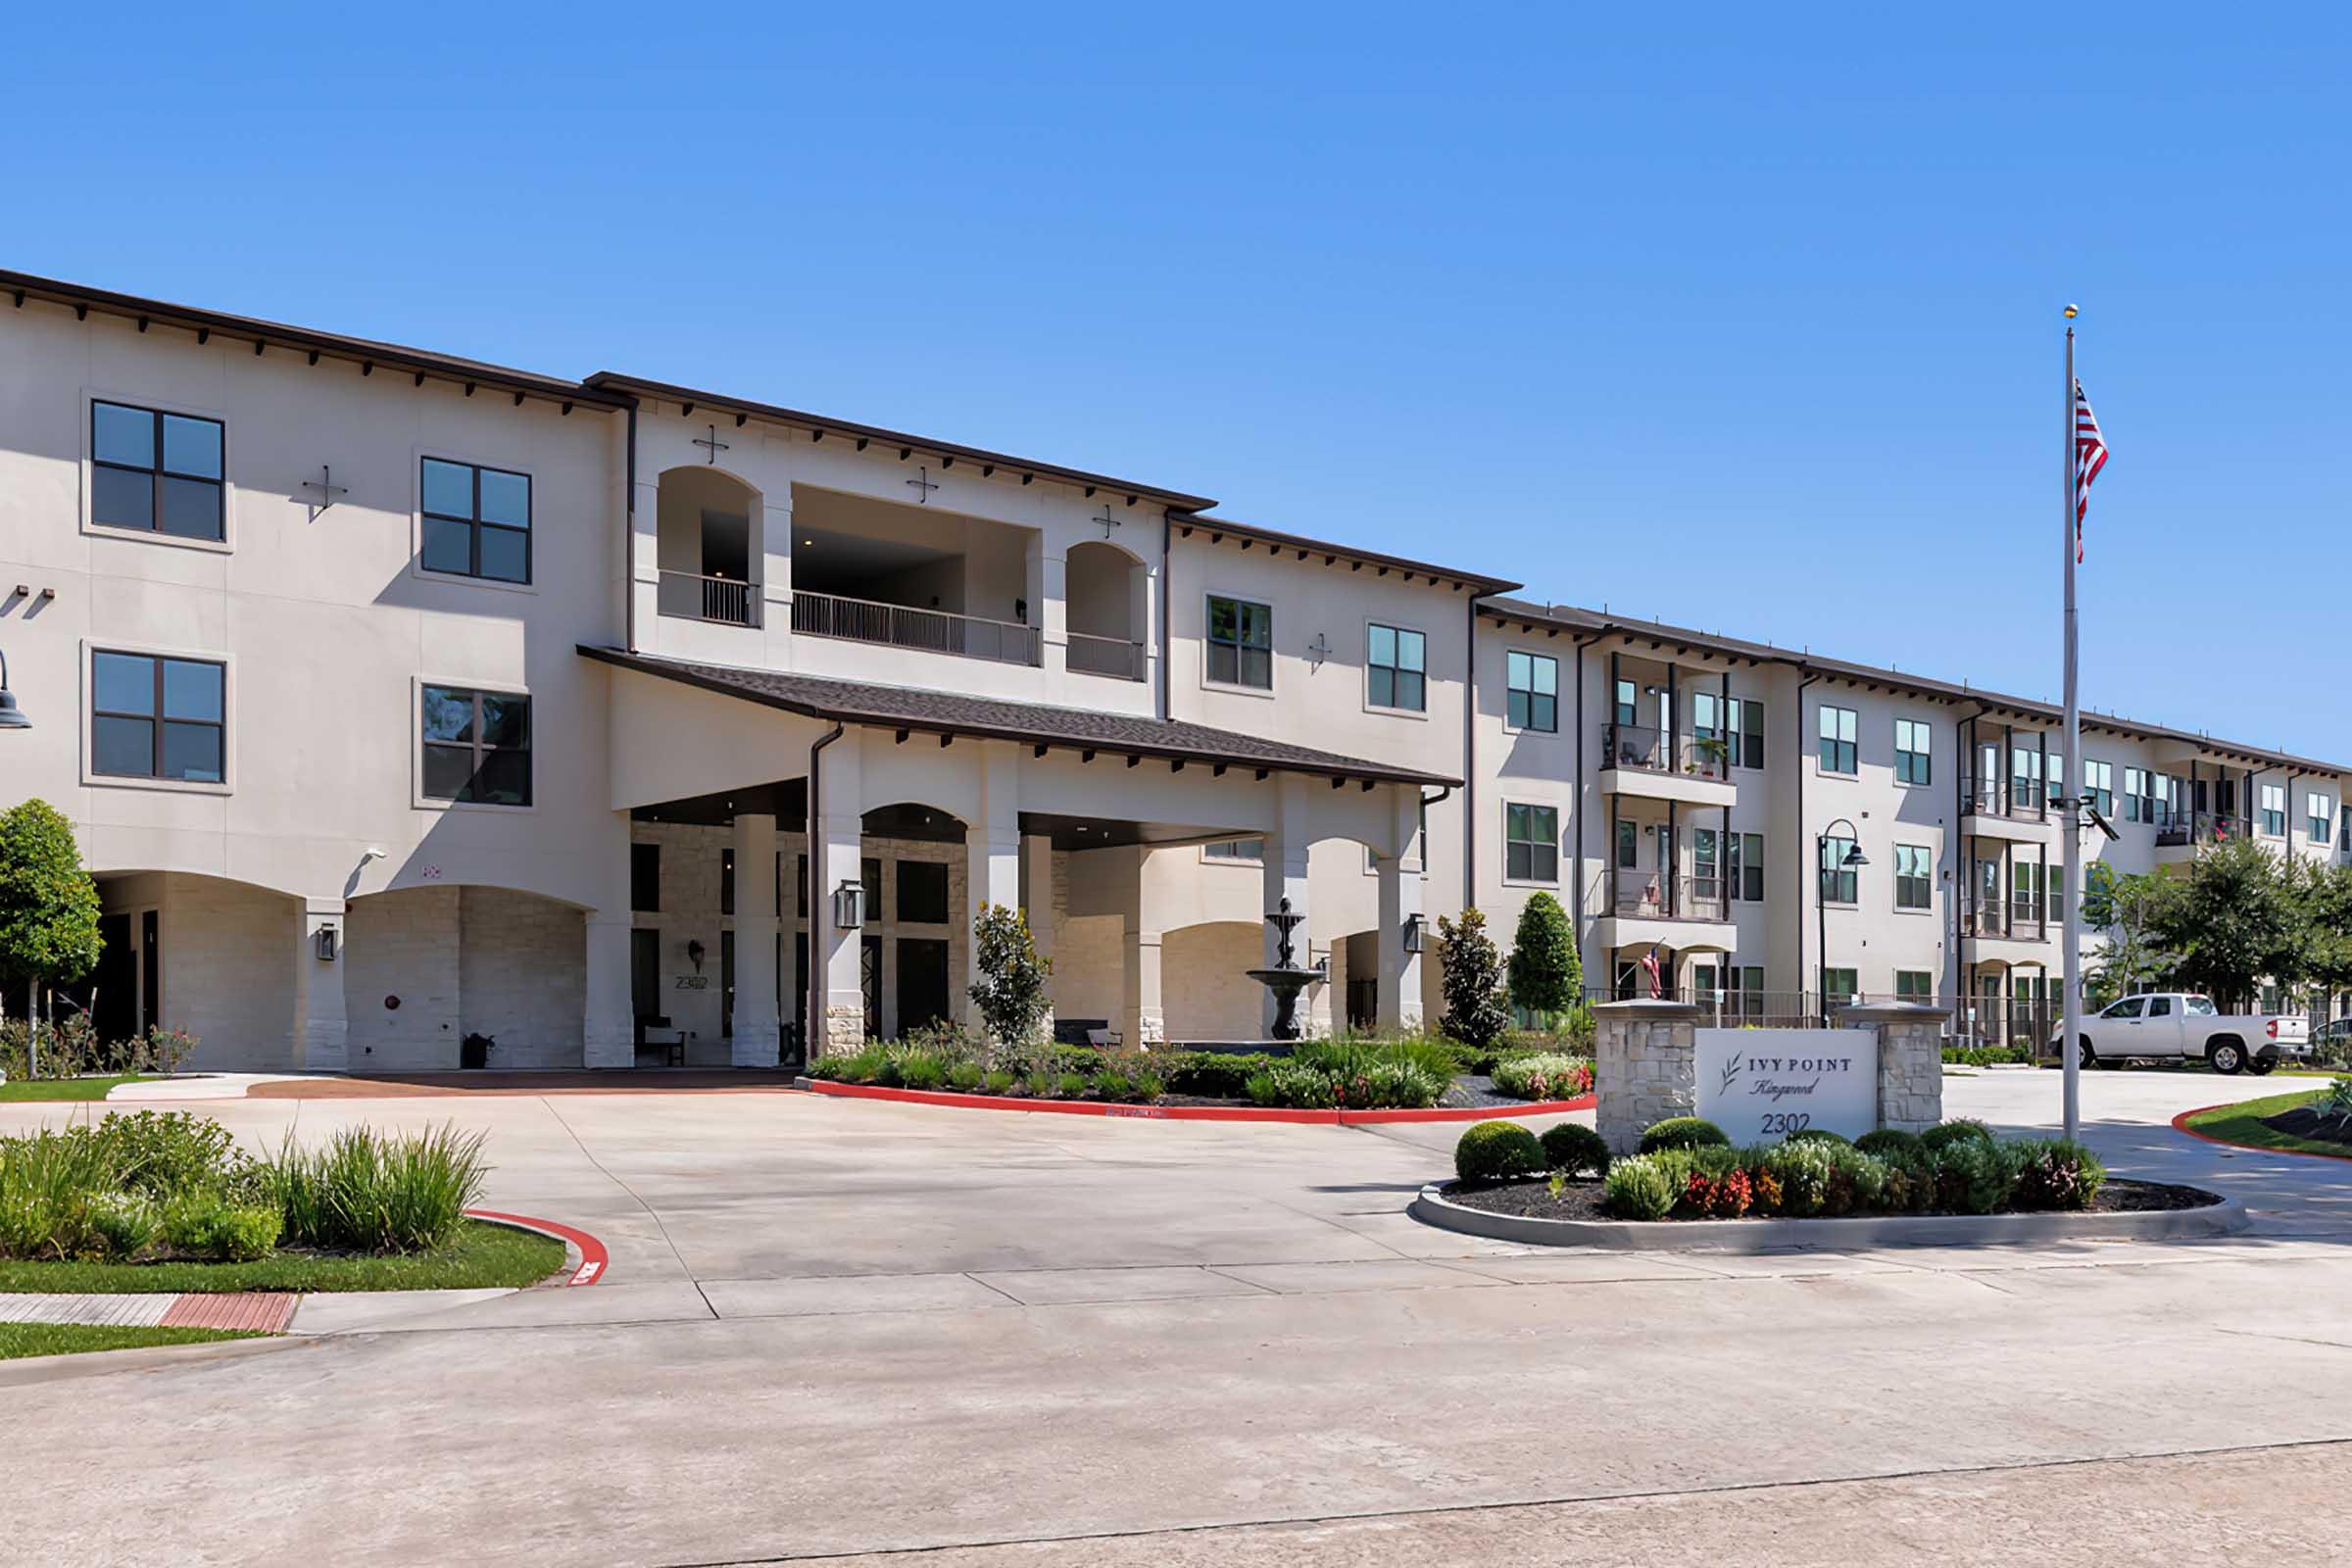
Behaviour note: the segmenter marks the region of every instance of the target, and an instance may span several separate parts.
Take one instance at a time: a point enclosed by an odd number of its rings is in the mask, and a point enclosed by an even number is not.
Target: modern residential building
[[[577,380],[0,272],[0,649],[30,729],[0,733],[0,804],[42,796],[73,819],[105,903],[106,958],[76,994],[110,1037],[161,1022],[199,1034],[198,1066],[374,1070],[689,1062],[760,1064],[964,1014],[970,922],[985,904],[1020,906],[1053,966],[1057,1028],[1135,1041],[1258,1039],[1272,1004],[1245,972],[1273,956],[1265,915],[1287,899],[1328,978],[1305,998],[1309,1028],[1410,1024],[1438,1006],[1423,917],[1477,902],[1505,934],[1532,889],[1553,889],[1573,910],[1595,984],[1688,988],[1763,1012],[1827,989],[1958,1000],[1967,1027],[2002,1028],[2014,1001],[2050,995],[2062,887],[2047,794],[2066,779],[2046,706],[1788,651],[1512,598],[1518,583],[1222,517],[1206,496],[610,371]],[[2352,770],[2102,716],[2086,726],[2083,766],[2124,835],[2108,861],[2144,870],[2226,832],[2333,856]]]

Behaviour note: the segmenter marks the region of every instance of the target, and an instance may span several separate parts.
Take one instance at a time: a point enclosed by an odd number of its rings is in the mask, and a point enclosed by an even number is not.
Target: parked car
[[[2083,1022],[2079,1048],[2083,1065],[2118,1066],[2129,1059],[2205,1059],[2215,1071],[2226,1075],[2247,1070],[2259,1075],[2272,1071],[2283,1059],[2310,1056],[2310,1022],[2302,1015],[2222,1013],[2208,996],[2182,993],[2158,993],[2123,998]],[[2054,1049],[2062,1044],[2062,1031],[2051,1039]]]

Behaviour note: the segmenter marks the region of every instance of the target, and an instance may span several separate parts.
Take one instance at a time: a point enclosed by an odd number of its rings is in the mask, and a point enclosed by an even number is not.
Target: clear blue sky
[[[1792,23],[1786,8],[953,7],[564,9],[527,22],[484,5],[222,13],[133,7],[12,18],[0,56],[0,265],[568,374],[620,368],[1214,494],[1236,516],[1527,580],[1531,591],[2052,698],[2058,694],[2059,306],[2082,302],[2082,374],[2115,454],[2093,502],[2084,590],[2085,701],[2131,714],[2347,760],[2347,503],[2352,36],[2341,10],[1984,9],[1926,22],[1886,7]]]

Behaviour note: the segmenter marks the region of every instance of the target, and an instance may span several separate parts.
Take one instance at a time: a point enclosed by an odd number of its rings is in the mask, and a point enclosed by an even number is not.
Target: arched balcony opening
[[[760,623],[761,598],[756,565],[762,558],[761,521],[762,504],[760,492],[720,468],[686,466],[664,471],[659,481],[659,611],[662,615],[753,627]]]
[[[1141,561],[1113,544],[1090,541],[1071,547],[1065,561],[1067,666],[1071,671],[1140,681],[1146,677],[1149,613],[1149,573]]]

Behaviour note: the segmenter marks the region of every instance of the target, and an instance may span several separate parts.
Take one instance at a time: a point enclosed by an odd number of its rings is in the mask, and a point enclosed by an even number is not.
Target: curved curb
[[[609,1265],[609,1254],[602,1241],[585,1231],[554,1221],[478,1208],[469,1208],[464,1211],[468,1217],[514,1227],[562,1241],[578,1250],[581,1259],[563,1285],[570,1287],[595,1285],[604,1277]]]
[[[2173,1129],[2187,1136],[2216,1146],[2269,1154],[2341,1161],[2352,1160],[2352,1151],[2342,1154],[2314,1151],[2278,1148],[2273,1146],[2244,1143],[2208,1134],[2187,1125],[2187,1119],[2214,1110],[2233,1108],[2245,1102],[2226,1102],[2184,1111],[2174,1117],[2171,1122]]]
[[[1294,1108],[1200,1105],[1162,1105],[1043,1100],[858,1085],[802,1077],[794,1087],[827,1096],[972,1109],[1087,1115],[1164,1120],[1279,1123],[1333,1126],[1402,1122],[1455,1122],[1566,1113],[1594,1107],[1594,1097],[1498,1106],[1406,1109]]]
[[[1450,1201],[1446,1183],[1425,1186],[1407,1209],[1413,1218],[1434,1227],[1495,1240],[1553,1247],[1581,1247],[1614,1250],[1660,1251],[1707,1250],[1745,1252],[1801,1248],[1833,1250],[1932,1245],[1990,1245],[2079,1240],[2151,1240],[2227,1235],[2244,1230],[2251,1222],[2241,1201],[2231,1197],[2199,1208],[2106,1214],[2034,1213],[1983,1215],[1903,1215],[1838,1218],[1641,1222],[1552,1220],[1489,1212]]]

